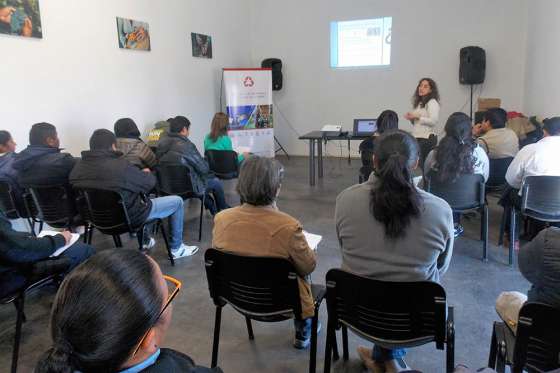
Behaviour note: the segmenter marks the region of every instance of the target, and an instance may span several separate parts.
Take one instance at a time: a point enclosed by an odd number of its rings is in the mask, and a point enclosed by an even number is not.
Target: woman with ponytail
[[[374,162],[374,171],[367,182],[350,187],[337,196],[335,216],[337,233],[342,251],[342,268],[356,274],[383,281],[407,282],[412,281],[432,281],[439,282],[441,277],[447,270],[451,260],[454,237],[453,232],[452,210],[445,201],[416,187],[412,178],[414,169],[418,167],[419,147],[414,137],[402,130],[383,134],[375,145]],[[375,345],[373,350],[363,347],[358,347],[358,352],[366,367],[371,371],[399,372],[409,368],[403,360],[404,350],[387,350]]]
[[[172,311],[171,303],[181,287],[180,282],[170,277],[163,276],[157,263],[137,250],[108,250],[97,254],[71,272],[63,282],[56,296],[51,315],[51,332],[53,344],[38,363],[35,373],[114,373],[197,372],[212,372],[212,370],[195,366],[193,361],[187,355],[168,349],[160,348],[171,321]]]
[[[472,128],[470,116],[460,112],[456,112],[451,115],[447,121],[445,127],[445,136],[441,141],[437,148],[431,151],[427,157],[424,166],[424,174],[426,177],[430,174],[434,175],[440,182],[446,182],[453,183],[460,175],[467,174],[481,174],[486,182],[489,176],[489,159],[485,151],[475,141],[472,137]],[[454,214],[455,230],[455,237],[462,234],[464,230],[460,223],[460,214]]]

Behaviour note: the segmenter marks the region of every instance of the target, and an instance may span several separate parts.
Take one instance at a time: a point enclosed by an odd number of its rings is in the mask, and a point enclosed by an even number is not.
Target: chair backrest
[[[505,186],[507,182],[506,181],[505,177],[507,170],[513,159],[513,157],[506,157],[508,158],[494,159],[489,159],[489,178],[486,184],[487,186],[496,188],[497,187]]]
[[[87,209],[87,218],[96,229],[106,234],[120,234],[131,231],[130,222],[123,197],[118,192],[107,190],[91,188],[85,188],[78,191],[85,197]]]
[[[68,183],[63,185],[43,186],[30,186],[29,190],[33,198],[34,203],[37,208],[40,219],[51,226],[59,228],[69,228],[73,223],[74,217],[78,214],[72,188]]]
[[[524,179],[522,187],[522,193],[521,212],[525,215],[541,221],[545,221],[556,222],[560,221],[560,176],[529,176]]]
[[[427,176],[427,191],[443,199],[448,202],[451,208],[455,211],[464,211],[480,207],[485,204],[485,187],[482,175],[476,174],[465,174],[461,175],[453,182],[440,182],[436,172],[432,171]]]
[[[435,341],[438,349],[443,349],[446,336],[446,323],[447,315],[446,293],[442,286],[434,282],[425,281],[419,282],[387,282],[375,280],[356,275],[339,269],[330,269],[326,275],[327,293],[326,297],[329,316],[329,320],[344,324],[358,334],[370,341],[380,343],[386,346],[394,346],[411,347]]]
[[[210,248],[205,252],[205,262],[210,294],[215,304],[221,306],[229,304],[240,312],[254,319],[265,321],[283,320],[295,317],[301,319],[301,307],[297,273],[292,263],[282,258],[241,256]]]
[[[158,191],[163,195],[176,195],[185,198],[195,195],[190,175],[190,171],[188,167],[184,165],[163,165],[158,165],[156,172],[158,183]]]
[[[548,305],[537,303],[526,303],[520,311],[514,352],[513,365],[513,372],[520,373],[525,369],[531,372],[547,372],[560,367],[560,309],[554,308]]]
[[[6,181],[0,181],[0,211],[9,219],[17,219],[21,217],[19,212],[16,206],[15,196],[13,195],[13,191],[11,185]]]
[[[219,178],[230,179],[238,177],[239,170],[237,160],[238,155],[235,151],[223,150],[207,150],[205,153],[205,157],[208,162],[210,170],[214,172]]]

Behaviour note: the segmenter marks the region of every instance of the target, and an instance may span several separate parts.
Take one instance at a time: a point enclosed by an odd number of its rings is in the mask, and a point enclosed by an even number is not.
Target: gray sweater
[[[345,190],[337,197],[335,215],[337,235],[342,249],[342,269],[364,276],[378,280],[399,282],[428,280],[438,282],[449,266],[454,242],[452,211],[447,202],[427,192],[419,190],[422,201],[420,216],[412,219],[404,234],[396,239],[386,238],[384,225],[373,217],[370,208],[370,192],[377,180],[373,173],[367,182],[353,186]]]

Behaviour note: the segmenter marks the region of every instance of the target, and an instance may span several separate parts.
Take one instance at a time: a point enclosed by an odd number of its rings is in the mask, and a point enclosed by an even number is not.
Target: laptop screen
[[[354,122],[354,133],[365,134],[371,134],[373,135],[377,130],[377,126],[376,119],[355,119]]]

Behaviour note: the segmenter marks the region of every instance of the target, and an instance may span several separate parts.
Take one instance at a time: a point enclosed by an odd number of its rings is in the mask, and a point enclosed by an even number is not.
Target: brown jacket
[[[308,245],[303,233],[301,224],[292,217],[271,207],[258,207],[247,204],[243,205],[225,210],[216,215],[214,222],[213,235],[213,247],[232,253],[251,256],[269,256],[289,259],[294,265],[299,275],[299,286],[302,305],[302,318],[312,317],[314,313],[313,300],[309,283],[303,278],[314,270],[316,263],[316,254]]]

